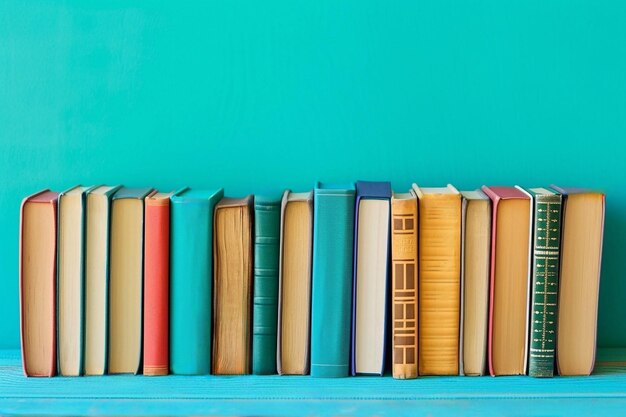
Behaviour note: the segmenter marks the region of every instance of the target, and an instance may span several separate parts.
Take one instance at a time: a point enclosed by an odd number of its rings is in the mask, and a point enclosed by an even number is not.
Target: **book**
[[[340,185],[317,183],[314,192],[313,252],[311,324],[311,357],[310,374],[314,377],[347,377],[350,370],[350,338],[353,256],[355,189],[353,184]]]
[[[492,199],[492,226],[490,284],[488,357],[489,372],[492,376],[503,375],[522,375],[526,373],[527,363],[529,317],[531,231],[533,210],[531,196],[519,188],[513,187],[491,187],[483,186],[482,191]]]
[[[488,329],[491,236],[491,201],[482,191],[462,191],[462,215],[461,238],[462,246],[461,257],[462,261],[461,270],[461,317],[459,367],[461,375],[479,376],[484,375],[487,368],[487,351]]]
[[[209,374],[211,362],[213,279],[213,220],[215,204],[223,197],[223,189],[207,190],[183,189],[170,197],[170,329],[170,372],[174,374],[189,375]]]
[[[56,375],[56,267],[57,245],[57,205],[58,193],[46,189],[23,199],[20,210],[19,275],[20,315],[20,334],[23,371],[26,376],[50,377]]]
[[[277,341],[279,254],[280,236],[281,196],[255,196],[254,207],[254,227],[255,231],[254,250],[254,273],[253,320],[252,362],[252,373],[258,375],[275,374],[277,370]]]
[[[313,197],[312,192],[304,193],[293,193],[285,190],[281,206],[280,255],[278,336],[278,350],[276,359],[279,375],[306,375],[309,371],[310,318],[311,298],[312,241],[313,231]]]
[[[356,185],[354,256],[353,272],[352,351],[351,375],[362,374],[382,375],[384,371],[386,347],[387,300],[390,241],[390,210],[391,187],[389,182],[380,182],[358,181]]]
[[[251,328],[253,269],[253,195],[239,199],[225,197],[216,205],[214,219],[214,243],[213,247],[214,265],[214,308],[213,323],[214,328],[212,370],[215,375],[238,375],[250,373],[251,351]]]
[[[418,198],[419,210],[419,311],[418,315],[419,319],[419,360],[419,375],[459,375],[459,337],[460,303],[461,231],[461,197],[458,191],[451,185],[441,188],[421,188],[413,183],[413,189]]]
[[[408,193],[393,193],[391,200],[391,225],[392,229],[391,242],[392,300],[392,376],[397,379],[410,379],[418,377],[418,282],[417,278],[418,268],[418,207],[416,194],[412,190]]]
[[[87,191],[86,198],[85,243],[85,278],[84,302],[85,316],[84,359],[84,370],[86,375],[103,375],[107,368],[109,279],[110,229],[110,212],[112,195],[119,190],[120,186],[107,186],[103,185]]]
[[[144,228],[144,199],[152,190],[148,188],[121,188],[112,196],[110,240],[109,337],[108,358],[108,374],[122,373],[136,374],[140,369],[142,353],[143,246]]]
[[[60,375],[69,376],[80,376],[83,372],[84,295],[84,277],[85,197],[88,187],[77,186],[59,194],[58,206],[57,303],[57,320],[58,370]]]
[[[174,192],[164,193],[154,190],[145,198],[144,251],[144,264],[143,345],[143,375],[166,375],[169,371],[169,266],[170,244],[170,198]]]
[[[530,188],[525,191],[530,193],[533,199],[533,210],[532,243],[533,241],[530,317],[530,325],[528,367],[528,375],[535,377],[552,377],[554,373],[555,352],[559,273],[562,196],[554,191],[544,188]]]
[[[558,187],[553,185],[552,188],[563,196],[563,204],[561,252],[558,301],[556,357],[558,371],[561,376],[584,375],[592,374],[595,361],[598,303],[602,255],[605,209],[605,196],[603,192],[565,187]]]

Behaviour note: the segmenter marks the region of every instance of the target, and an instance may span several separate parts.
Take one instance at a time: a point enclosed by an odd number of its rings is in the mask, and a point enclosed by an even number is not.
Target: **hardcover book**
[[[174,194],[170,200],[171,229],[170,234],[170,371],[174,374],[192,375],[209,374],[211,361],[212,313],[213,287],[213,220],[215,204],[223,197],[223,189],[207,190],[184,189]]]
[[[416,194],[412,191],[408,193],[393,193],[391,200],[391,225],[392,229],[391,246],[392,296],[393,303],[392,308],[392,376],[397,379],[409,379],[416,378],[418,374],[418,283],[417,279],[418,267],[418,207]]]
[[[277,351],[278,293],[281,202],[281,196],[255,196],[254,207],[254,226],[255,230],[254,253],[254,279],[253,320],[252,363],[252,373],[257,375],[274,374],[278,371],[276,359]]]
[[[462,221],[461,232],[462,236],[461,295],[461,322],[459,366],[461,375],[479,376],[484,375],[487,368],[487,351],[488,329],[491,236],[491,207],[490,200],[481,190],[462,192]]]
[[[57,324],[58,358],[59,374],[66,376],[80,376],[83,372],[84,295],[84,253],[85,197],[88,187],[77,186],[59,194],[58,203],[58,231],[57,278]]]
[[[251,347],[253,259],[253,195],[241,199],[224,198],[216,205],[214,220],[214,245],[213,249],[214,263],[214,326],[212,371],[216,375],[238,375],[250,373]]]
[[[88,191],[86,198],[85,255],[85,284],[84,299],[85,317],[84,366],[86,375],[104,375],[107,365],[109,286],[110,220],[111,197],[121,186],[99,186]]]
[[[282,200],[281,217],[279,314],[277,367],[280,374],[303,375],[309,373],[310,314],[312,253],[313,197],[312,192],[304,193],[292,193],[286,190]]]
[[[166,375],[169,370],[169,268],[170,246],[170,198],[174,193],[162,193],[155,190],[146,197],[145,202],[144,259],[144,287],[143,366],[143,375]]]
[[[140,369],[142,353],[142,313],[144,210],[144,199],[152,190],[148,188],[122,188],[113,195],[111,213],[110,267],[109,332],[108,370],[109,374],[124,373],[136,374]]]
[[[371,374],[382,375],[384,370],[386,347],[387,299],[390,237],[390,210],[391,187],[389,182],[379,182],[357,181],[356,186],[355,227],[353,277],[352,360],[351,365],[352,375],[361,374]]]
[[[554,373],[557,307],[558,298],[561,220],[561,214],[562,198],[560,194],[545,188],[531,188],[527,190],[533,196],[533,246],[531,296],[530,339],[528,366],[528,375],[535,377],[552,377]]]
[[[24,374],[28,376],[54,376],[56,372],[56,266],[57,244],[57,205],[58,193],[44,190],[25,198],[22,202],[20,210],[19,277],[20,311],[20,327],[22,362]]]
[[[483,186],[482,190],[492,199],[492,228],[490,286],[488,356],[489,371],[492,376],[503,375],[522,375],[526,373],[527,363],[529,322],[531,231],[533,210],[531,196],[519,188],[513,187],[491,187]]]
[[[451,185],[441,188],[421,188],[413,183],[413,189],[418,197],[419,215],[419,326],[419,375],[459,375],[459,342],[461,243],[461,197],[458,191]]]
[[[350,338],[353,256],[354,224],[355,190],[353,185],[333,185],[318,183],[314,191],[313,256],[311,326],[311,375],[315,377],[347,377],[350,370]]]
[[[552,186],[554,190],[563,195],[563,206],[561,250],[556,353],[558,371],[560,375],[566,376],[591,374],[595,361],[598,305],[605,212],[605,195],[598,191]]]

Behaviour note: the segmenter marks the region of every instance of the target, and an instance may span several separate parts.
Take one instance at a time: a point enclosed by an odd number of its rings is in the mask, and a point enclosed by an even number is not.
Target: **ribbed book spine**
[[[552,377],[554,373],[558,287],[560,251],[561,219],[562,197],[558,195],[535,195],[533,270],[532,302],[529,363],[529,375],[535,377]]]
[[[252,363],[253,373],[259,375],[276,373],[277,319],[278,277],[279,255],[280,213],[280,199],[273,201],[261,201],[257,200],[255,207],[255,240],[253,318],[253,359]]]
[[[416,199],[399,200],[392,198],[391,202],[392,218],[391,222],[392,234],[392,295],[393,299],[392,314],[393,327],[392,356],[393,367],[392,372],[394,378],[401,379],[416,378],[418,373],[417,365],[418,353],[418,331],[417,322],[418,318],[417,289],[417,203]]]

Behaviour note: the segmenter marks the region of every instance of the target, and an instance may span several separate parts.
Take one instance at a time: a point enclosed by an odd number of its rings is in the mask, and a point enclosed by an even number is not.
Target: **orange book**
[[[167,375],[169,366],[168,358],[169,354],[168,344],[169,338],[169,262],[170,214],[170,197],[173,193],[161,193],[154,191],[145,199],[144,252],[144,355],[143,371],[144,375]]]
[[[419,275],[418,324],[419,358],[419,375],[458,375],[459,371],[458,361],[459,353],[461,238],[461,194],[452,186],[437,188],[421,188],[414,184],[413,189],[419,200],[419,254],[418,261]]]

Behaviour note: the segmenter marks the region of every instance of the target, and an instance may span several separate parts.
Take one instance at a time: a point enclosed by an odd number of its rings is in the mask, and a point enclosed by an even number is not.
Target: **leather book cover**
[[[277,352],[277,339],[279,260],[280,220],[281,196],[255,196],[254,205],[254,227],[255,231],[254,250],[254,274],[253,317],[252,366],[252,373],[258,375],[276,374],[277,370],[276,356]]]
[[[354,224],[355,189],[353,184],[341,185],[333,185],[317,183],[314,193],[314,222],[312,290],[311,336],[311,377],[348,377],[350,369],[350,341]]]
[[[144,296],[143,375],[166,375],[169,371],[169,284],[170,238],[170,198],[173,193],[160,193],[155,190],[145,198],[144,254]]]
[[[23,199],[20,209],[19,273],[20,331],[21,350],[23,371],[26,376],[41,376],[50,377],[55,375],[57,367],[56,342],[56,263],[57,206],[58,193],[47,190],[42,190]],[[36,252],[30,253],[30,249],[26,248],[24,240],[25,235],[38,234],[48,232],[48,236],[41,236],[52,242],[51,253],[47,253],[45,259],[34,258]],[[50,205],[48,222],[52,225],[51,230],[40,230],[41,224],[25,218],[25,208],[28,203]],[[36,317],[31,317],[29,309],[30,304],[42,306]],[[36,350],[41,358],[31,358],[29,353]],[[37,281],[27,282],[31,274],[37,275]],[[46,266],[38,262],[47,262]],[[28,295],[31,299],[25,300]]]
[[[404,194],[393,194],[391,200],[391,247],[392,297],[392,374],[395,379],[412,379],[418,377],[418,247],[418,207],[416,194],[412,191]]]
[[[215,204],[223,198],[223,189],[207,190],[185,189],[174,194],[170,200],[170,370],[171,374],[192,375],[210,374],[211,352],[213,285],[213,220]]]
[[[376,200],[385,200],[390,205],[391,191],[391,186],[389,182],[357,181],[356,185],[355,204],[355,212],[354,216],[355,220],[354,232],[353,259],[353,278],[352,311],[351,334],[351,375],[355,376],[357,374],[356,365],[356,337],[357,329],[356,325],[357,317],[357,263],[359,250],[358,245],[358,236],[359,208],[361,200],[373,199]],[[384,331],[383,341],[387,342],[387,307],[386,305],[380,313],[384,315]],[[384,343],[382,351],[383,353],[382,366],[378,375],[382,375],[384,371],[385,361],[387,349],[387,343]],[[387,236],[387,247],[388,251],[386,255],[387,261],[387,272],[389,263],[389,252],[391,249],[389,242],[389,236]],[[387,284],[385,288],[385,300],[387,299],[388,283],[388,275],[386,279]],[[374,306],[369,307],[374,308]]]

